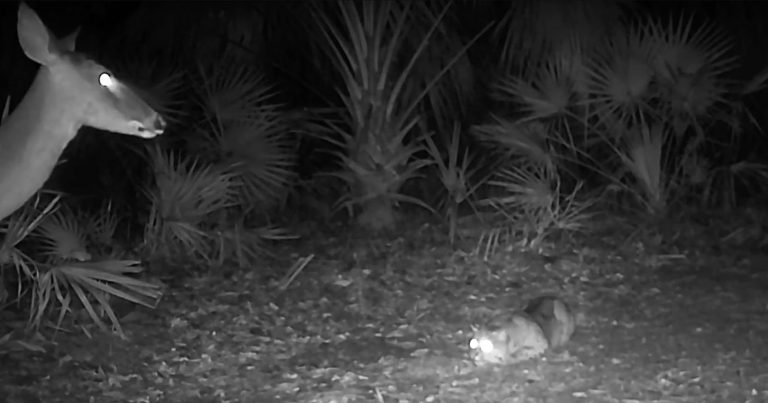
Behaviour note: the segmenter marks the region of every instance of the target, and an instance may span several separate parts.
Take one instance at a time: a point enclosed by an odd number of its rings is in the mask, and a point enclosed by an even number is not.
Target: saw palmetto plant
[[[247,221],[240,206],[243,202],[241,176],[222,166],[208,163],[172,152],[162,151],[158,146],[151,153],[151,163],[155,168],[154,183],[146,185],[145,190],[151,202],[149,219],[145,228],[143,250],[149,257],[163,261],[190,262],[219,268],[227,259],[234,259],[242,268],[265,255],[264,241],[289,239],[293,238],[280,228],[269,225],[254,228],[246,225]]]
[[[481,201],[480,204],[492,206],[503,218],[501,226],[506,226],[507,231],[521,235],[518,239],[523,247],[538,250],[546,239],[556,234],[577,232],[584,229],[590,216],[589,209],[594,201],[583,201],[578,198],[581,185],[580,183],[570,192],[562,190],[560,179],[556,170],[551,169],[544,165],[519,161],[515,166],[503,168],[488,184],[499,189],[498,194]]]
[[[101,205],[97,210],[88,213],[82,212],[79,215],[81,221],[85,227],[85,232],[88,237],[88,241],[93,255],[98,256],[110,256],[119,257],[128,251],[125,242],[120,235],[124,233],[121,229],[125,221],[121,219],[121,211],[114,207],[113,203],[110,201]]]
[[[264,76],[258,74],[249,67],[236,63],[217,63],[209,67],[199,66],[198,98],[205,120],[198,125],[199,134],[190,139],[189,150],[206,162],[215,164],[236,177],[237,189],[241,207],[263,214],[279,205],[284,199],[294,178],[296,123],[289,120],[293,115],[279,110],[283,106],[275,101],[276,94],[272,86],[268,85]]]
[[[10,274],[5,271],[12,270],[17,286],[16,299],[30,303],[29,326],[36,329],[40,327],[50,311],[58,309],[59,315],[58,324],[77,307],[84,308],[88,317],[102,329],[107,329],[102,320],[104,316],[108,317],[113,328],[120,336],[124,336],[119,321],[112,308],[111,298],[119,298],[131,303],[154,307],[162,294],[161,287],[135,277],[144,270],[137,261],[116,259],[108,256],[93,260],[88,246],[86,230],[102,231],[98,223],[103,221],[94,221],[89,225],[81,219],[87,215],[74,213],[70,208],[59,208],[57,196],[41,209],[35,208],[36,202],[31,202],[5,220],[3,228],[4,238],[0,251],[0,274],[5,278]],[[29,296],[23,296],[22,291],[29,291]],[[26,250],[35,252],[30,255]]]
[[[21,245],[46,217],[54,211],[58,205],[60,198],[57,196],[39,209],[35,208],[39,199],[37,198],[3,220],[0,229],[3,235],[2,243],[0,243],[0,277],[2,277],[4,287],[6,278],[13,278],[16,283],[16,299],[20,300],[23,292],[35,289],[23,285],[34,283],[38,277],[38,263],[23,250]]]
[[[90,215],[74,212],[65,206],[45,216],[32,235],[38,246],[38,255],[47,258],[38,265],[38,273],[35,278],[30,323],[35,328],[39,327],[47,312],[58,307],[59,313],[58,324],[77,307],[83,308],[89,318],[103,330],[108,330],[101,318],[107,317],[116,333],[124,338],[119,319],[112,309],[116,298],[132,303],[154,308],[162,295],[161,286],[136,278],[144,269],[136,260],[126,260],[108,255],[93,258],[88,240],[93,238],[85,231],[92,231],[96,234],[114,234],[116,223],[108,218],[98,218],[104,209]]]
[[[89,318],[103,330],[109,331],[101,318],[107,317],[113,329],[120,337],[125,337],[118,318],[113,309],[113,304],[116,298],[150,308],[155,308],[163,294],[161,285],[141,280],[135,277],[144,270],[139,261],[129,260],[106,260],[99,261],[59,263],[40,273],[35,283],[36,292],[30,316],[30,324],[36,328],[39,327],[46,314],[54,304],[58,306],[59,313],[57,325],[61,325],[67,314],[72,313],[74,307],[82,307]]]
[[[145,253],[154,258],[165,259],[175,257],[184,257],[210,262],[214,261],[212,231],[215,227],[215,220],[228,209],[238,205],[237,185],[235,175],[220,168],[176,153],[163,151],[157,145],[150,154],[152,165],[155,169],[154,183],[146,185],[145,190],[151,202],[149,219],[145,228],[144,241]]]
[[[91,255],[86,244],[86,236],[84,224],[79,216],[75,214],[66,206],[62,206],[44,219],[36,229],[34,234],[40,243],[39,255],[45,257],[46,261],[50,263],[75,260],[78,261],[86,261],[91,260]]]
[[[496,42],[501,50],[497,61],[498,73],[504,76],[516,75],[530,77],[538,73],[542,64],[549,63],[553,60],[568,60],[577,64],[582,55],[577,49],[591,49],[602,44],[605,37],[622,28],[625,18],[625,11],[632,8],[632,0],[606,0],[584,1],[554,0],[541,1],[533,0],[524,0],[506,3],[503,17],[493,32]],[[578,64],[574,65],[574,73],[578,73]]]
[[[731,108],[730,95],[734,89],[727,76],[736,66],[734,57],[729,53],[732,45],[729,39],[709,23],[698,24],[691,18],[681,17],[666,24],[651,20],[641,23],[611,39],[608,53],[594,59],[591,65],[593,113],[599,122],[604,123],[605,143],[613,149],[637,185],[630,188],[650,212],[664,212],[671,198],[692,185],[682,173],[687,161],[697,158],[708,138],[707,127],[714,122],[719,110]]]
[[[706,182],[704,182],[701,194],[703,196],[700,200],[704,206],[719,206],[727,209],[731,209],[737,206],[738,202],[737,197],[739,193],[739,187],[750,189],[757,192],[764,193],[768,190],[768,164],[742,160],[737,162],[715,167],[706,167],[710,169],[703,170],[707,175]]]
[[[717,140],[711,128],[717,123],[732,124],[734,115],[739,109],[736,99],[741,91],[729,77],[736,65],[730,40],[711,24],[695,21],[693,17],[679,17],[662,23],[652,19],[640,20],[624,28],[607,21],[601,26],[588,26],[571,40],[556,42],[542,38],[541,49],[518,42],[521,52],[537,56],[528,65],[518,66],[500,79],[494,87],[496,98],[515,107],[517,114],[507,127],[535,122],[543,127],[541,141],[555,157],[553,161],[559,172],[576,167],[596,173],[613,186],[631,194],[647,211],[664,212],[671,200],[685,195],[699,184],[690,173],[694,162],[700,161],[706,145]],[[537,160],[542,160],[538,149],[523,141],[525,131],[491,129],[486,125],[482,133]],[[602,2],[580,3],[580,7],[598,7]],[[604,34],[600,40],[593,34],[595,30]],[[511,46],[517,42],[510,38],[506,43]]]
[[[538,165],[545,166],[550,170],[555,169],[558,162],[556,156],[552,151],[550,145],[550,133],[546,124],[535,121],[517,121],[492,115],[489,123],[472,126],[472,134],[483,142],[493,145],[500,146],[507,159],[523,158]]]

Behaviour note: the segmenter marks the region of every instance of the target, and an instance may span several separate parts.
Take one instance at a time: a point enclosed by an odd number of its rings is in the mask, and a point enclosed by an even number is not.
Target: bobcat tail
[[[533,318],[543,331],[548,341],[551,348],[560,347],[569,341],[575,332],[576,323],[576,319],[574,314],[570,308],[562,299],[552,296],[541,296],[531,300],[524,311]]]

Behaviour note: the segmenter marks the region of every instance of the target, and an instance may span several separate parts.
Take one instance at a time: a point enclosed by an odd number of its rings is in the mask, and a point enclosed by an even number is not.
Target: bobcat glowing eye
[[[493,344],[490,340],[484,339],[479,341],[479,347],[483,352],[487,353],[493,351]]]
[[[490,340],[486,339],[479,339],[474,338],[470,340],[469,347],[472,349],[480,349],[482,352],[487,353],[493,351],[493,344]]]

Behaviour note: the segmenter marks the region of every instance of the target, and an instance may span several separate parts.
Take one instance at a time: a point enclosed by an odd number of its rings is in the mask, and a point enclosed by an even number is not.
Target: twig
[[[280,283],[278,288],[281,292],[286,290],[297,276],[298,276],[310,261],[314,258],[314,253],[306,257],[301,258],[295,263]]]

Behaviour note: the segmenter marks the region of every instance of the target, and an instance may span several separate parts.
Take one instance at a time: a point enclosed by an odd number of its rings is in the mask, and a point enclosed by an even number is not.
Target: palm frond
[[[634,128],[632,131],[633,135],[628,141],[626,153],[619,153],[625,166],[630,170],[641,187],[641,196],[651,211],[663,211],[666,205],[670,183],[664,173],[662,147],[666,137],[662,126],[657,124],[652,127]]]
[[[659,22],[650,21],[645,27],[645,39],[654,47],[653,58],[654,69],[667,90],[663,99],[673,114],[682,114],[693,118],[704,117],[717,103],[725,102],[725,95],[731,91],[730,84],[724,77],[736,67],[737,58],[729,54],[733,47],[733,42],[712,24],[708,23],[701,24],[697,29],[693,27],[694,21],[693,17],[685,18],[681,15],[676,23],[671,18],[666,26]]]
[[[170,152],[163,152],[156,146],[151,156],[155,170],[155,187],[149,190],[154,209],[158,211],[160,217],[170,220],[178,220],[198,225],[208,217],[221,210],[236,205],[233,188],[235,184],[232,174],[225,173],[211,165],[206,165],[198,161]]]
[[[263,77],[256,74],[250,69],[241,65],[215,65],[212,73],[207,73],[201,68],[200,100],[206,115],[206,124],[200,128],[203,133],[190,144],[191,149],[209,161],[216,163],[237,174],[242,187],[242,200],[251,203],[257,200],[259,208],[267,208],[282,198],[294,176],[295,157],[293,139],[296,134],[287,115],[279,110],[281,105],[273,102],[275,95],[272,87],[266,84]]]
[[[198,72],[198,99],[213,132],[221,134],[221,126],[227,124],[260,119],[265,112],[272,112],[281,105],[270,105],[268,101],[274,97],[274,88],[265,82],[265,77],[256,73],[252,68],[238,63],[229,63],[223,61],[208,68],[199,65]],[[265,104],[270,106],[265,109]]]
[[[569,64],[562,62],[566,59],[557,59],[543,63],[541,71],[533,79],[516,76],[508,77],[495,84],[494,89],[500,99],[507,98],[520,104],[524,116],[521,121],[544,119],[562,115],[566,115],[574,97],[574,84],[570,77],[572,68]]]
[[[483,141],[503,148],[504,152],[512,156],[521,156],[533,162],[547,166],[554,166],[555,162],[549,150],[547,142],[550,137],[544,125],[538,122],[530,121],[526,123],[516,122],[496,116],[492,116],[493,122],[472,127],[473,134]]]
[[[641,28],[632,28],[627,31],[618,33],[607,42],[605,49],[587,63],[591,109],[591,114],[603,124],[612,127],[631,127],[637,122],[642,121],[645,114],[652,113],[653,101],[658,93],[653,86],[655,74],[652,64],[653,47],[647,40]]]
[[[137,261],[109,260],[108,261],[72,263],[53,266],[38,280],[29,324],[37,328],[54,301],[59,304],[59,325],[67,313],[71,313],[72,293],[86,311],[93,322],[103,330],[108,330],[102,320],[103,315],[107,316],[113,328],[121,337],[125,337],[118,319],[109,300],[114,297],[151,308],[155,308],[163,293],[162,286],[136,279],[132,276],[144,271]],[[98,313],[93,304],[94,299],[98,306]]]
[[[632,1],[598,0],[592,1],[548,0],[521,0],[506,3],[503,16],[493,33],[497,43],[502,47],[497,64],[502,69],[501,74],[529,77],[538,71],[541,63],[560,51],[562,46],[569,46],[569,41],[574,39],[588,49],[593,49],[603,42],[603,38],[611,35],[624,20],[624,13]]]
[[[149,221],[145,230],[145,246],[153,253],[167,254],[172,257],[175,252],[185,251],[186,255],[199,256],[209,260],[209,237],[205,229],[207,225],[211,225],[211,220],[226,209],[237,205],[236,181],[234,174],[225,172],[219,168],[173,154],[164,152],[155,146],[152,158],[156,173],[154,186],[150,186],[145,189],[152,203]]]
[[[98,210],[91,214],[81,214],[81,220],[87,223],[87,229],[88,237],[96,247],[105,248],[114,248],[117,241],[117,233],[121,223],[121,219],[117,211],[113,208],[113,204],[110,200],[109,202],[102,204]]]
[[[219,149],[224,152],[227,157],[219,163],[229,171],[236,174],[242,187],[243,193],[242,200],[264,207],[270,206],[286,192],[294,174],[295,159],[294,148],[287,140],[285,136],[288,128],[286,123],[278,117],[274,120],[257,122],[253,121],[234,125],[227,128],[226,132],[220,139]]]
[[[36,229],[35,234],[37,238],[41,241],[41,254],[48,257],[50,261],[58,261],[74,259],[80,261],[86,261],[91,259],[91,255],[88,251],[88,247],[86,243],[86,229],[81,219],[81,215],[75,214],[70,208],[60,208],[45,218]]]
[[[0,277],[9,265],[15,270],[17,279],[36,279],[38,275],[38,263],[28,255],[20,248],[20,244],[30,236],[47,217],[54,212],[58,205],[61,196],[57,196],[40,210],[28,204],[1,222],[3,224],[0,233],[4,234],[0,245]],[[17,296],[22,293],[21,282],[18,283]]]

